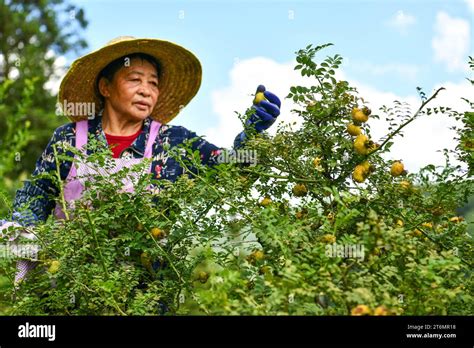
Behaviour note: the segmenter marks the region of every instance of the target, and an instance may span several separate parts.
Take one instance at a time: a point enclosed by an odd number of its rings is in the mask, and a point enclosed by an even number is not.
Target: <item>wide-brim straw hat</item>
[[[74,61],[62,81],[60,87],[58,95],[58,101],[64,115],[68,116],[73,122],[90,117],[86,105],[93,105],[96,115],[102,106],[102,100],[98,93],[96,86],[98,75],[109,63],[121,57],[136,53],[145,53],[155,58],[160,65],[159,94],[156,106],[150,116],[163,124],[168,123],[179,113],[181,109],[189,103],[199,90],[202,77],[202,67],[196,56],[188,50],[174,43],[157,39],[142,39],[126,36],[113,39],[103,47]]]

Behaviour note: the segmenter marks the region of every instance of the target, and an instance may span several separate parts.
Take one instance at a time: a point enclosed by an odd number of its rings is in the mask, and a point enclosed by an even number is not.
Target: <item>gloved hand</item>
[[[258,134],[270,127],[276,120],[280,113],[281,100],[274,94],[265,90],[265,86],[259,85],[256,92],[252,107],[255,111],[246,122],[246,127],[252,127]],[[247,137],[245,130],[237,135],[234,141],[234,148],[238,148],[241,147]]]
[[[253,125],[256,131],[259,133],[269,128],[276,120],[280,113],[280,109],[281,103],[280,99],[274,94],[270,92],[265,90],[265,86],[259,85],[256,92],[252,108],[255,109],[255,113],[247,120],[246,125],[249,126]]]

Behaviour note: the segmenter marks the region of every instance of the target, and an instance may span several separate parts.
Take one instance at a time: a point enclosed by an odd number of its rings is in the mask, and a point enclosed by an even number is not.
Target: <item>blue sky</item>
[[[236,65],[259,57],[267,59],[276,67],[290,64],[295,58],[295,51],[308,45],[332,42],[335,46],[322,52],[320,58],[338,53],[344,57],[343,74],[350,81],[356,81],[379,93],[386,93],[402,98],[416,96],[416,86],[421,86],[428,92],[441,83],[461,84],[469,73],[466,69],[467,55],[473,55],[472,34],[474,7],[474,0],[360,1],[337,0],[329,1],[274,1],[270,0],[238,1],[195,0],[189,1],[131,1],[99,0],[95,1],[76,1],[85,11],[89,24],[85,34],[91,50],[99,48],[112,38],[123,35],[159,38],[180,44],[195,53],[203,65],[203,80],[201,89],[195,98],[172,123],[183,125],[201,135],[220,132],[219,127],[226,127],[225,116],[219,114],[217,97],[228,98],[228,110],[244,111],[245,99],[251,104],[253,88],[249,85],[244,93],[242,88],[233,88],[232,71],[237,72]],[[285,96],[291,85],[282,74],[281,80],[270,79],[274,84],[266,86],[270,90],[279,91],[281,98]],[[261,64],[253,67],[256,76],[254,84],[267,82],[258,80],[259,72],[264,80],[265,71],[271,64]],[[240,130],[233,128],[228,134],[236,133]]]

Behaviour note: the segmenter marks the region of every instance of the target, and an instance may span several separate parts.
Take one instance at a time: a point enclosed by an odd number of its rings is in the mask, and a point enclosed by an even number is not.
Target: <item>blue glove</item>
[[[269,128],[276,120],[280,113],[281,100],[274,94],[265,90],[265,86],[259,85],[256,92],[252,107],[255,111],[246,122],[246,127],[253,127],[258,134]],[[236,138],[234,142],[234,147],[237,148],[241,147],[247,137],[246,133],[243,130]]]
[[[247,126],[253,125],[256,131],[259,133],[269,128],[276,120],[280,113],[281,100],[277,96],[270,92],[265,90],[265,86],[259,85],[256,92],[252,108],[255,109],[255,113],[250,116],[246,123]]]

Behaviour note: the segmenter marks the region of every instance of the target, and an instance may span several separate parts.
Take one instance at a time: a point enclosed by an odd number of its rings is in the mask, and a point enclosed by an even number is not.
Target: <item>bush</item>
[[[295,112],[303,119],[302,126],[297,131],[282,125],[274,137],[263,134],[251,136],[244,149],[258,158],[256,166],[222,163],[209,168],[201,165],[198,153],[193,153],[188,143],[168,151],[188,171],[173,184],[141,175],[134,193],[120,192],[122,179],[129,170],[105,177],[98,177],[74,210],[68,210],[68,220],[51,219],[33,229],[41,245],[40,263],[16,291],[10,314],[107,315],[187,314],[294,315],[433,315],[466,315],[472,313],[472,239],[466,232],[467,223],[455,215],[455,209],[472,194],[473,187],[467,172],[451,165],[446,151],[446,165],[440,168],[430,165],[415,173],[408,173],[401,162],[385,160],[381,155],[387,153],[400,132],[416,118],[441,111],[464,120],[465,128],[458,130],[461,144],[456,153],[472,169],[472,148],[466,141],[468,132],[472,132],[472,114],[445,109],[425,109],[440,90],[428,99],[423,94],[420,109],[413,115],[396,117],[404,107],[399,103],[381,110],[393,121],[389,132],[378,145],[370,139],[370,120],[381,117],[370,112],[366,103],[347,82],[335,80],[335,71],[343,61],[341,56],[328,57],[319,64],[314,61],[316,53],[328,45],[310,46],[297,52],[297,70],[317,83],[311,87],[293,86],[288,96],[301,106]],[[108,151],[102,151],[91,141],[98,154],[88,160],[106,165]],[[348,134],[347,127],[350,122],[353,135]],[[148,194],[150,184],[156,189]]]

